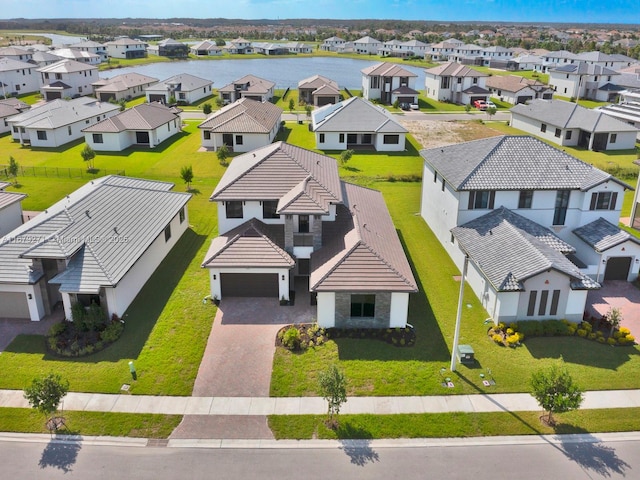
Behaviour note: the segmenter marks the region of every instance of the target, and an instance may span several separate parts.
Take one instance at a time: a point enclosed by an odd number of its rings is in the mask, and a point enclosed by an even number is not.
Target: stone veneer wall
[[[291,254],[293,251],[294,244],[293,237],[293,215],[285,215],[284,232],[285,251]]]
[[[322,217],[319,215],[314,215],[312,223],[313,243],[313,247],[314,251],[319,250],[322,246]]]
[[[390,292],[375,293],[375,318],[353,318],[350,316],[351,308],[351,293],[336,292],[335,297],[335,328],[389,328],[390,324],[391,294]],[[360,293],[366,294],[365,291]]]

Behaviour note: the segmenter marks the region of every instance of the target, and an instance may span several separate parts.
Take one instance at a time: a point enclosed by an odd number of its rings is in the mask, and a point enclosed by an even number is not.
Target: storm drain
[[[169,439],[148,439],[147,445],[145,446],[150,447],[167,447],[168,445]]]

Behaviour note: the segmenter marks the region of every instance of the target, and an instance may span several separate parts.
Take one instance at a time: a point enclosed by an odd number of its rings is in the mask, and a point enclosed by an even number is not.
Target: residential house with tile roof
[[[64,59],[57,62],[41,67],[36,70],[41,76],[41,85],[40,90],[45,100],[49,101],[57,99],[72,98],[80,96],[87,96],[93,94],[93,84],[98,78],[98,68],[94,65],[89,64],[69,59]]]
[[[145,89],[157,83],[158,79],[137,73],[132,72],[125,74],[119,75],[106,79],[101,79],[93,83],[94,90],[96,97],[101,101],[111,101],[128,100],[145,95]]]
[[[108,59],[107,47],[103,44],[98,42],[92,41],[85,41],[72,44],[69,47],[76,50],[85,51],[94,54],[99,55],[101,59],[101,62],[106,62]]]
[[[55,55],[61,59],[69,59],[77,61],[82,63],[86,63],[92,65],[98,65],[102,62],[102,58],[100,55],[96,54],[86,51],[78,50],[71,48],[59,48],[49,51],[54,55]]]
[[[179,114],[181,110],[175,107],[169,107],[157,102],[140,104],[116,114],[82,130],[83,131],[86,144],[97,151],[110,151],[119,152],[133,146],[153,148],[182,131],[182,122]]]
[[[592,64],[585,62],[577,62],[549,69],[549,85],[555,89],[557,95],[578,99],[589,99],[599,101],[614,102],[624,88],[617,85],[615,78],[620,74],[610,68]]]
[[[318,324],[323,327],[393,328],[406,326],[410,293],[417,292],[417,285],[381,193],[341,181],[335,159],[281,141],[234,158],[211,196],[211,200],[217,203],[220,236],[213,240],[201,266],[209,270],[212,298],[222,299],[235,296],[272,297],[274,302],[291,299],[290,291],[296,290],[295,302],[316,302]]]
[[[640,142],[640,88],[636,90],[628,90],[621,92],[621,100],[619,103],[602,106],[596,109],[601,112],[602,112],[611,117],[624,122],[638,129],[639,131],[636,140]]]
[[[33,51],[32,62],[34,63],[39,67],[43,67],[59,61],[61,58],[53,54],[48,51]]]
[[[186,58],[189,53],[189,46],[185,43],[170,38],[166,38],[154,45],[150,45],[147,49],[148,53],[169,58]]]
[[[0,99],[0,134],[6,133],[12,131],[8,121],[9,118],[29,109],[30,106],[16,98],[8,98],[6,99]]]
[[[205,40],[190,46],[190,53],[197,56],[217,56],[222,55],[222,48],[218,46],[215,41],[211,40]]]
[[[120,109],[118,105],[98,101],[94,98],[88,97],[81,97],[73,100],[55,100],[39,105],[7,119],[10,126],[13,140],[19,142],[23,145],[28,144],[33,147],[42,147],[49,148],[58,147],[83,137],[83,129],[118,113]]]
[[[303,79],[298,82],[298,90],[299,100],[315,106],[320,106],[337,103],[340,99],[340,89],[336,81],[320,75],[316,75]]]
[[[511,126],[563,146],[576,146],[596,151],[606,151],[634,149],[639,129],[625,122],[609,116],[603,110],[594,110],[583,107],[576,103],[559,100],[546,100],[538,99],[526,104],[519,104],[511,109]]]
[[[241,37],[240,37],[226,43],[227,44],[222,48],[230,54],[249,54],[253,53],[253,49],[251,43],[247,40]]]
[[[633,188],[614,177],[533,137],[523,136],[500,136],[420,151],[424,161],[421,214],[456,265],[462,270],[468,258],[468,283],[495,322],[552,318],[564,318],[574,321],[582,321],[588,289],[598,289],[601,281],[617,279],[631,281],[637,278],[640,264],[640,245],[618,228],[624,192]]]
[[[379,100],[383,103],[388,104],[392,104],[397,101],[401,103],[417,103],[419,92],[415,90],[417,74],[414,73],[398,64],[386,62],[381,62],[361,70],[362,76],[362,87],[363,97],[368,100]]]
[[[9,58],[0,58],[0,95],[4,98],[25,93],[37,92],[41,87],[40,76],[37,70],[37,66],[29,62],[16,60]]]
[[[129,59],[140,58],[145,58],[147,55],[147,43],[138,40],[124,37],[126,38],[121,38],[105,43],[107,50],[108,57],[115,58]]]
[[[361,54],[372,55],[377,55],[379,50],[382,46],[382,42],[376,39],[369,36],[365,36],[352,42],[355,53]]]
[[[224,86],[218,90],[220,97],[224,103],[232,103],[241,98],[247,98],[265,103],[273,98],[275,83],[271,81],[250,74],[242,77]]]
[[[334,52],[338,50],[338,47],[344,45],[347,41],[337,36],[333,36],[324,40],[320,47],[321,50]]]
[[[27,195],[21,193],[4,191],[4,190],[12,184],[0,181],[0,239],[22,224],[22,211],[21,202]],[[1,168],[2,174],[8,177],[8,172],[3,168]]]
[[[552,99],[554,92],[552,88],[539,81],[525,78],[520,76],[512,75],[493,75],[486,79],[485,86],[490,91],[492,96],[509,103],[513,105],[525,103],[538,98],[547,99]]]
[[[171,183],[116,176],[108,176],[91,181],[0,239],[0,317],[38,321],[62,303],[67,320],[72,320],[72,305],[77,302],[87,306],[95,302],[109,315],[122,316],[148,279],[188,228],[187,204],[191,194],[173,192]]]
[[[487,101],[491,93],[486,88],[486,80],[489,75],[458,63],[453,63],[449,62],[425,70],[425,84],[426,94],[428,97],[438,101],[446,101],[459,104],[472,104],[477,100],[482,100]]]
[[[430,57],[434,61],[447,61],[450,55],[454,53],[455,49],[461,45],[465,45],[463,41],[453,38],[434,44],[430,45],[426,52],[425,57]]]
[[[407,130],[385,109],[359,97],[352,97],[344,101],[322,107],[312,112],[312,128],[316,138],[316,148],[322,150],[371,149],[378,151],[404,151]]]
[[[201,130],[202,147],[216,151],[224,144],[233,152],[246,152],[270,144],[275,138],[281,126],[283,109],[268,102],[260,102],[246,98],[242,98],[224,107],[208,116],[206,120],[197,127]]]
[[[23,62],[27,62],[31,60],[33,52],[29,50],[18,47],[13,46],[9,46],[0,48],[0,58],[8,58],[14,60]]]
[[[178,105],[186,105],[194,103],[203,98],[212,95],[212,89],[213,81],[192,75],[184,73],[176,75],[145,88],[146,99],[148,103],[157,102],[170,103],[173,98]]]

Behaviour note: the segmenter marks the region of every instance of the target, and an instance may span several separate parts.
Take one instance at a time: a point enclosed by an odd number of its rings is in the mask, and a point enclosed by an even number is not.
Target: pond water
[[[214,81],[214,88],[220,88],[249,73],[276,83],[276,89],[297,88],[298,81],[317,74],[325,76],[336,81],[341,88],[361,89],[361,70],[379,62],[370,60],[335,57],[319,57],[287,58],[270,57],[262,59],[234,59],[174,61],[120,68],[100,72],[100,78],[110,78],[117,75],[134,72],[163,80],[178,74],[185,73]],[[406,69],[418,75],[416,82],[416,89],[420,90],[424,88],[424,69],[405,65]]]

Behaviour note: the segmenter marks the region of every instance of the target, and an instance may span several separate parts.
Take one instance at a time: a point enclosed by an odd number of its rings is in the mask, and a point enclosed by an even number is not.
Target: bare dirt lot
[[[468,141],[500,135],[501,133],[477,121],[401,121],[402,124],[424,148],[433,148]]]

